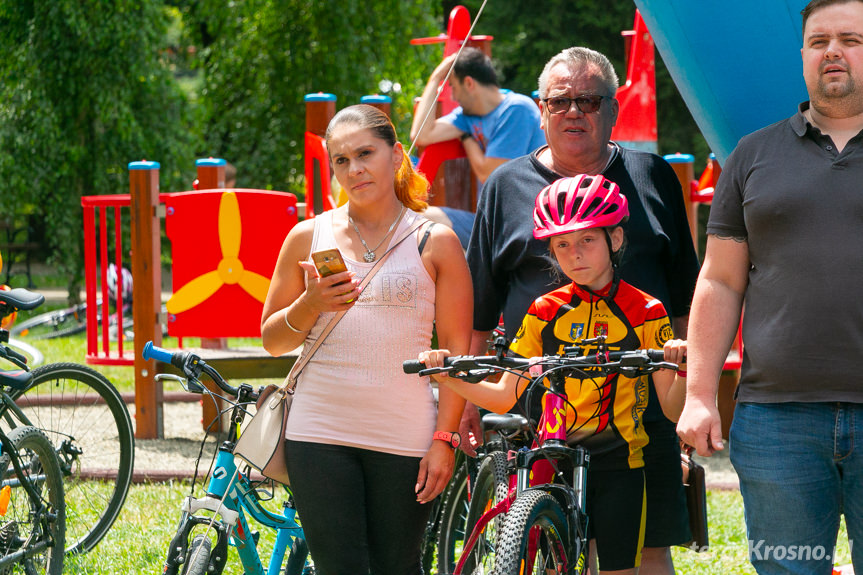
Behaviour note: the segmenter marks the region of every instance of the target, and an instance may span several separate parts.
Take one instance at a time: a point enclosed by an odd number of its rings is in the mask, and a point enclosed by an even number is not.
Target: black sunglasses
[[[580,95],[575,98],[571,98],[564,96],[557,96],[549,98],[543,100],[551,114],[560,114],[567,113],[571,108],[574,102],[578,110],[585,114],[594,113],[599,111],[602,101],[607,97],[599,95]]]

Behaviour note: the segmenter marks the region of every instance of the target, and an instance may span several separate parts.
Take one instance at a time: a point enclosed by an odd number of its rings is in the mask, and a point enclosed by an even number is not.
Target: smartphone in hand
[[[346,265],[338,249],[329,249],[312,253],[312,258],[320,276],[325,277],[342,272],[347,271]],[[348,280],[335,285],[340,285],[349,284]],[[353,299],[345,303],[353,303]]]
[[[329,249],[312,253],[312,258],[320,276],[325,277],[342,272],[347,271],[346,265],[338,249]]]

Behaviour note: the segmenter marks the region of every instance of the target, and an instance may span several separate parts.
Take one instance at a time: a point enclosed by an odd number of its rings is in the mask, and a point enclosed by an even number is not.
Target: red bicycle
[[[473,383],[499,372],[515,372],[531,381],[525,394],[543,391],[546,397],[543,414],[535,430],[525,417],[510,414],[485,416],[486,427],[511,433],[525,432],[533,436],[531,447],[508,452],[492,452],[481,463],[466,525],[471,530],[454,573],[495,573],[499,575],[516,575],[558,573],[584,574],[588,567],[587,528],[589,517],[586,507],[587,472],[590,456],[584,446],[568,446],[565,419],[568,400],[565,387],[566,377],[592,377],[617,373],[629,378],[639,377],[661,369],[677,369],[677,365],[664,361],[663,350],[606,351],[603,338],[596,338],[565,348],[562,354],[525,359],[505,356],[505,344],[496,344],[497,354],[493,356],[459,356],[446,358],[445,367],[428,369],[416,360],[404,362],[403,371],[423,376],[443,373]],[[560,468],[572,470],[571,476],[566,477]],[[586,355],[587,346],[600,350]]]

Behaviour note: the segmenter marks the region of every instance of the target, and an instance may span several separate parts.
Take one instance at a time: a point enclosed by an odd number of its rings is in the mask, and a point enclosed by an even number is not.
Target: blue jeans
[[[750,560],[760,575],[789,574],[814,575],[831,574],[841,513],[845,515],[855,572],[863,574],[863,404],[835,403],[783,403],[771,404],[739,403],[736,408],[730,434],[730,459],[739,476],[744,505]]]

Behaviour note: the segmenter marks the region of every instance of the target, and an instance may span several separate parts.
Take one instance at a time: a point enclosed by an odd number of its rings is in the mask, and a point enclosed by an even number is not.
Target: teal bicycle
[[[314,569],[308,562],[308,549],[301,526],[297,522],[296,514],[289,488],[283,485],[287,497],[280,512],[273,512],[265,507],[275,499],[274,492],[267,489],[269,480],[256,481],[251,478],[248,466],[238,468],[233,451],[248,406],[254,404],[261,392],[244,383],[237,387],[230,386],[217,371],[193,353],[181,351],[173,352],[155,346],[149,341],[142,352],[145,359],[154,359],[172,365],[184,374],[185,378],[170,374],[160,374],[159,378],[177,381],[189,391],[196,393],[212,393],[200,383],[200,375],[206,375],[222,390],[237,401],[230,402],[231,422],[228,438],[219,447],[205,493],[202,497],[194,497],[196,476],[189,496],[183,501],[179,524],[170,544],[164,570],[164,575],[220,575],[226,568],[229,546],[236,549],[245,575],[280,575],[284,563],[284,575],[313,575]],[[251,529],[247,514],[258,524],[275,531],[276,537],[267,567],[263,565],[259,551],[259,536]]]

